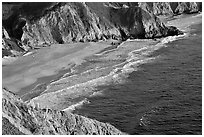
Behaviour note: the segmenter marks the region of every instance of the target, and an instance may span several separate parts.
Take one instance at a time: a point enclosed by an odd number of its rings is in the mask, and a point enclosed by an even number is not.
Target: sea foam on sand
[[[138,66],[152,61],[160,57],[161,56],[153,57],[147,57],[156,50],[160,49],[162,47],[167,46],[164,44],[168,43],[185,36],[186,35],[182,35],[180,36],[172,36],[164,38],[160,42],[155,45],[143,46],[142,48],[134,50],[129,52],[127,58],[120,67],[113,68],[113,70],[107,75],[96,78],[77,84],[67,87],[63,87],[58,90],[51,92],[45,93],[40,96],[34,98],[29,102],[38,102],[41,107],[48,107],[56,109],[65,110],[71,110],[76,107],[84,104],[84,99],[87,98],[93,95],[93,93],[97,91],[97,87],[100,86],[104,85],[108,85],[112,83],[123,83],[128,75],[130,73],[137,70]],[[72,100],[80,97],[84,97],[85,98],[80,100],[79,103],[72,104]],[[93,70],[89,70],[85,72],[82,73],[89,73]],[[120,48],[118,48],[117,51],[113,51],[115,52],[119,52]],[[66,84],[66,78],[63,78],[63,79]],[[127,47],[123,46],[122,48],[123,50]],[[98,71],[94,71],[95,74]],[[57,84],[57,81],[53,83]],[[110,53],[108,54],[112,54],[114,53]],[[134,42],[130,43],[133,44]],[[72,77],[74,76],[69,76]]]

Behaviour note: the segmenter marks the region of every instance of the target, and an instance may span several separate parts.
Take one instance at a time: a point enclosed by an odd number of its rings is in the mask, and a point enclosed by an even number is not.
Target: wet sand
[[[86,97],[89,96],[95,92],[93,86],[104,84],[109,80],[110,83],[111,79],[105,81],[99,77],[107,75],[110,71],[115,69],[114,62],[112,68],[109,65],[112,61],[113,62],[128,60],[128,56],[132,57],[131,56],[130,52],[134,50],[138,50],[156,44],[163,39],[159,39],[158,41],[150,40],[139,40],[127,41],[118,46],[112,46],[111,41],[103,42],[77,43],[73,44],[53,45],[49,47],[37,50],[35,54],[30,55],[23,57],[21,57],[11,63],[7,65],[3,66],[3,87],[7,87],[9,90],[13,91],[21,96],[25,100],[33,100],[30,102],[39,103],[41,107],[48,107],[61,110],[65,109],[69,106],[74,104],[82,100]],[[73,64],[79,66],[80,73],[82,73],[88,69],[83,65],[87,60],[88,59],[93,61],[91,65],[95,70],[98,64],[105,67],[108,65],[110,69],[98,71],[94,71],[88,75],[79,75],[73,79],[69,76],[65,79],[59,80],[64,74],[70,72],[70,69]],[[197,18],[196,16],[194,17],[186,18],[182,19],[192,25],[192,22],[196,23],[195,18]],[[170,25],[174,25],[179,23],[181,21],[176,19],[167,23]],[[181,30],[185,25],[179,24],[178,26]],[[55,85],[65,82],[60,87]],[[56,82],[52,84],[51,83],[54,79]],[[45,93],[44,90],[49,87]],[[97,58],[98,55],[101,58]]]
[[[69,67],[69,69],[61,70],[59,70],[59,72],[57,74],[45,77],[41,77],[37,79],[35,83],[32,84],[21,89],[18,93],[19,97],[20,95],[22,100],[27,101],[35,97],[40,96],[41,93],[45,90],[46,90],[46,88],[49,84],[50,82],[51,84],[51,81],[60,79],[60,78],[64,76],[64,74],[71,72]]]
[[[37,50],[34,54],[26,56],[19,57],[14,61],[10,62],[6,64],[2,67],[2,83],[3,87],[5,87],[14,92],[17,93],[22,90],[22,89],[31,85],[34,83],[36,84],[43,81],[41,79],[39,82],[39,78],[46,77],[46,81],[50,81],[54,79],[53,78],[52,76],[57,77],[54,75],[61,75],[63,74],[58,72],[61,70],[68,70],[63,73],[67,73],[72,65],[69,64],[73,64],[80,65],[85,60],[82,60],[86,57],[98,52],[107,47],[110,46],[110,42],[99,42],[95,43],[91,42],[89,43],[77,43],[71,44],[53,45],[49,47]],[[31,88],[27,88],[28,91]],[[22,92],[25,93],[25,90]]]
[[[92,56],[86,56],[94,61],[89,66],[87,70],[85,65],[81,65],[80,73],[87,72],[83,74],[85,75],[79,74],[75,76],[66,77],[65,79],[61,79],[53,83],[50,83],[48,87],[45,92],[41,95],[32,99],[29,103],[36,103],[40,105],[40,107],[46,108],[47,107],[54,109],[63,110],[69,110],[69,107],[76,106],[76,102],[74,101],[76,98],[79,104],[83,104],[83,100],[86,100],[87,97],[92,96],[96,92],[98,92],[95,87],[105,85],[111,85],[111,82],[122,82],[127,73],[137,70],[137,65],[151,61],[151,57],[148,57],[148,54],[162,47],[167,43],[179,38],[180,37],[185,37],[185,35],[172,37],[172,36],[165,38],[157,39],[157,41],[145,39],[143,40],[129,40],[121,44],[116,48],[105,48],[100,51],[104,52],[96,52],[96,56],[90,57]],[[185,26],[178,23],[183,20],[190,24],[195,23],[200,21],[194,21],[196,17],[198,20],[200,15],[191,15],[187,16],[183,16],[180,20],[175,19],[167,23],[176,26],[180,28],[185,28]],[[115,62],[117,61],[121,61],[116,68],[115,64],[109,65],[110,62]],[[99,71],[95,68],[103,66],[103,69]],[[121,77],[117,77],[118,73]],[[135,70],[133,68],[135,64]],[[90,69],[94,70],[86,71]],[[141,51],[142,55],[139,54]],[[143,56],[145,57],[143,61]],[[103,50],[106,49],[107,51]]]
[[[118,74],[125,77],[126,73],[121,71],[128,71],[126,72],[133,70],[129,66],[134,65],[134,57],[132,57],[133,60],[129,62],[130,52],[134,50],[138,50],[147,46],[152,46],[154,49],[154,45],[159,42],[152,40],[137,40],[135,41],[129,41],[125,42],[121,45],[119,45],[117,49],[109,49],[103,52],[104,54],[100,55],[96,54],[89,56],[85,58],[87,62],[86,62],[79,66],[74,69],[79,72],[74,75],[67,77],[62,78],[49,84],[44,92],[40,96],[36,97],[29,101],[29,103],[39,104],[40,107],[45,108],[49,107],[50,108],[60,110],[69,110],[68,107],[71,106],[78,106],[78,102],[80,104],[86,103],[86,98],[92,95],[96,92],[95,87],[101,85],[105,85],[110,84],[113,82],[122,82],[120,78],[118,79]],[[117,70],[118,66],[121,69]],[[135,60],[137,63],[137,58]],[[126,66],[123,68],[124,64]]]

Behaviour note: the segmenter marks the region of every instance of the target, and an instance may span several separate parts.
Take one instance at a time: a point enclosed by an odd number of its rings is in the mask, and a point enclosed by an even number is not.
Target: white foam
[[[73,111],[77,108],[81,107],[83,104],[87,104],[90,103],[88,99],[86,97],[84,100],[80,101],[80,102],[70,106],[69,107],[62,110],[63,111],[69,112]]]
[[[137,70],[139,65],[151,62],[156,59],[160,57],[160,56],[154,57],[150,57],[146,56],[148,55],[156,50],[160,49],[162,47],[166,46],[165,44],[176,40],[185,36],[186,35],[181,35],[183,36],[170,36],[166,38],[163,38],[158,44],[151,46],[144,47],[140,49],[135,50],[128,53],[128,57],[125,62],[120,63],[121,67],[117,67],[119,64],[113,66],[118,68],[113,69],[108,75],[100,77],[87,81],[83,83],[76,84],[53,92],[42,94],[42,95],[35,98],[32,100],[37,100],[41,98],[41,100],[48,98],[50,98],[55,101],[58,97],[60,101],[63,97],[68,95],[72,93],[80,96],[82,94],[84,94],[91,93],[91,97],[100,93],[94,92],[94,91],[97,86],[110,84],[108,83],[113,82],[123,82],[127,75],[132,72]],[[77,107],[83,105],[86,100],[84,100],[80,102],[65,109],[64,110],[64,111],[68,111],[73,110]],[[59,79],[61,80],[56,81],[56,83],[65,80],[66,83],[66,78]],[[82,73],[87,73],[93,70],[94,69],[90,69]],[[77,75],[73,75],[69,77],[73,77]],[[95,68],[96,71],[99,68]],[[51,85],[51,87],[53,83],[55,83],[54,81]]]
[[[98,71],[103,70],[109,68],[107,67],[100,67],[102,68],[96,67],[95,70]]]
[[[122,47],[124,45],[125,41],[123,41],[120,45],[119,44],[117,48]]]
[[[73,79],[71,78],[77,79],[73,77],[79,77],[79,75],[83,75],[87,73],[89,73],[93,71],[99,71],[107,68],[109,67],[99,68],[95,67],[97,68],[91,69],[90,69],[79,74],[72,75],[67,77],[63,77],[60,79],[56,81],[51,82],[48,86],[47,86],[45,91],[41,93],[41,95],[47,92],[51,89],[52,89],[54,85],[55,86],[64,85],[62,84],[66,85],[70,80],[71,79]],[[59,89],[65,89],[63,87],[59,87]],[[71,86],[70,86],[68,87],[73,87]],[[76,83],[75,85],[77,85]]]
[[[148,49],[148,47],[143,47],[143,48],[131,51],[132,52],[128,53],[128,55],[130,58],[135,57],[133,56],[137,53],[139,53]]]
[[[122,72],[125,73],[130,73],[136,70],[136,67],[142,64],[144,64],[152,61],[153,60],[154,60],[160,56],[158,56],[156,57],[147,58],[140,60],[139,60],[132,62],[127,63],[129,64],[124,65]],[[133,66],[135,67],[132,67]]]
[[[86,71],[85,71],[79,74],[82,74],[80,75],[84,74],[89,73],[94,70],[96,69],[90,69]]]
[[[76,77],[78,75],[72,75],[67,77],[63,77],[66,76],[68,74],[71,74],[69,73],[64,74],[66,75],[62,75],[64,76],[58,80],[54,81],[53,81],[48,85],[46,86],[46,90],[43,91],[40,95],[44,94],[45,93],[50,90],[50,87],[51,89],[53,85],[57,85],[61,84],[66,83],[68,78]]]
[[[144,47],[140,49],[132,51],[127,55],[129,56],[127,60],[129,62],[134,59],[135,60],[139,58],[141,58],[149,55],[155,51],[158,50],[163,47],[167,47],[167,45],[166,44],[173,41],[180,39],[187,36],[187,35],[185,32],[183,35],[173,36],[169,36],[165,38],[162,39],[161,42],[160,42],[155,45]]]
[[[111,71],[108,75],[94,79],[91,80],[83,83],[76,84],[72,86],[67,87],[56,91],[51,93],[53,93],[53,94],[67,91],[73,89],[75,89],[81,87],[94,86],[102,85],[106,83],[111,81],[112,80],[114,81],[119,78],[120,74],[119,72],[123,73],[128,74],[132,72],[137,70],[137,68],[136,67],[142,64],[146,63],[155,59],[156,58],[147,58],[141,57],[139,58],[132,53],[136,52],[140,52],[147,49],[148,53],[154,51],[156,48],[157,50],[159,46],[158,45],[154,47],[150,47],[150,51],[148,51],[148,47],[143,47],[143,48],[132,51],[127,55],[129,56],[128,58],[125,62],[123,67],[121,68],[117,68]],[[63,78],[59,80],[51,83],[50,87],[48,86],[47,90],[46,91],[54,84],[57,83],[64,81],[63,80],[67,81],[67,78]],[[85,73],[92,71],[93,69],[89,70],[85,71],[87,72],[82,72]],[[76,76],[77,75],[73,75],[69,78]],[[49,93],[44,93],[47,94],[51,94]],[[132,67],[133,66],[135,67]]]
[[[131,42],[133,42],[142,41],[140,42],[145,41],[149,41],[151,39],[128,39],[125,41]]]
[[[33,52],[29,52],[23,55],[24,56],[28,56],[32,54],[33,54]]]
[[[144,47],[140,49],[134,50],[128,53],[128,58],[126,59],[126,63],[128,63],[124,65],[122,69],[122,73],[130,73],[137,70],[137,66],[150,62],[160,57],[161,56],[153,57],[146,57],[155,51],[161,48],[161,47],[165,47],[167,46],[166,44],[173,41],[177,40],[186,36],[188,35],[185,32],[183,35],[175,36],[170,36],[162,39],[161,42],[160,42],[155,45]],[[114,73],[118,70],[117,69],[113,71],[111,72]],[[115,75],[117,75],[116,73]],[[132,67],[133,66],[135,67]]]
[[[187,36],[187,33],[182,34],[184,35],[173,36],[169,36],[165,38],[161,41],[161,44],[166,44],[173,41],[177,40],[181,38],[185,38],[183,37]]]
[[[104,91],[96,91],[98,92],[94,92],[91,96],[90,94],[90,97],[101,96],[104,94],[102,92]]]

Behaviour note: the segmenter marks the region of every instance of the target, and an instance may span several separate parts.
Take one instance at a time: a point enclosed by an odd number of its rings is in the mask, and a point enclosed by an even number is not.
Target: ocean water
[[[129,53],[129,59],[127,58],[126,63],[121,64],[122,68],[111,68],[114,77],[119,77],[123,80],[98,85],[94,90],[96,91],[86,98],[86,102],[80,107],[76,107],[73,112],[82,115],[104,122],[107,122],[124,132],[131,134],[144,134],[146,135],[151,134],[155,135],[168,134],[202,134],[202,28],[202,24],[192,25],[190,31],[187,36],[181,37],[171,37],[160,43],[155,46],[146,47],[140,50],[136,50]],[[104,67],[110,68],[110,64]]]

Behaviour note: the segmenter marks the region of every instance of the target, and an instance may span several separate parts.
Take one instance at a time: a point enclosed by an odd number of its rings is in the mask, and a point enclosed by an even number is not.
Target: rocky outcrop
[[[201,10],[199,10],[199,5],[195,2],[190,2],[190,5],[188,6],[189,8],[189,12],[191,13],[195,13]]]
[[[27,23],[23,29],[24,32],[21,39],[25,44],[29,44],[34,46],[37,45],[41,45],[45,43],[49,44],[58,43],[62,44],[63,43],[79,42],[97,40],[95,41],[113,37],[120,37],[120,31],[113,26],[113,25],[108,22],[101,23],[99,22],[103,22],[97,15],[93,13],[85,3],[66,3],[66,4],[59,7],[56,10],[52,11],[41,18],[35,22],[34,23],[28,22]]]
[[[174,15],[186,13],[186,14],[191,13],[195,13],[201,11],[202,11],[202,3],[200,2],[154,2],[153,4],[149,4],[149,6],[153,8],[153,11],[155,15]]]
[[[189,7],[188,9],[187,3],[183,2],[178,2],[178,6],[177,7],[174,11],[174,13],[178,14],[185,13],[189,12]]]
[[[103,40],[109,39],[110,38],[120,40],[125,40],[128,38],[147,38],[164,37],[170,35],[177,35],[182,33],[174,27],[165,26],[155,15],[175,15],[185,13],[193,13],[202,11],[202,2],[120,2],[88,3],[63,3],[59,2],[51,3],[3,3],[3,15],[2,20],[3,28],[7,31],[9,38],[3,37],[3,43],[5,48],[3,48],[3,56],[11,55],[16,56],[25,51],[31,48],[35,48],[37,46],[47,46],[51,44],[60,43],[85,42]],[[12,51],[13,47],[19,47]]]
[[[180,32],[176,27],[169,26],[165,26],[165,24],[158,19],[153,13],[152,10],[153,12],[151,5],[150,7],[148,3],[140,2],[142,3],[138,3],[138,6],[142,8],[145,12],[142,12],[142,15],[145,17],[142,19],[142,23],[144,27],[145,31],[145,37],[150,37],[152,38],[166,36],[172,35],[170,36],[182,34],[181,30]]]
[[[155,15],[172,15],[173,13],[173,12],[169,3],[167,2],[154,2],[153,5],[153,11]]]
[[[45,4],[39,7],[35,13],[33,13],[27,8],[26,10],[22,10],[19,14],[15,16],[16,20],[13,24],[8,27],[5,22],[9,22],[14,15],[6,16],[3,25],[10,30],[7,32],[16,38],[21,40],[23,44],[29,47],[33,47],[43,45],[48,45],[56,43],[64,43],[94,41],[103,40],[111,38],[119,40],[125,40],[128,38],[153,38],[157,37],[168,36],[169,28],[164,25],[153,13],[148,4],[130,3],[117,3],[63,3]],[[178,34],[178,30],[174,29],[174,34]],[[26,7],[27,6],[20,6],[26,8]],[[42,10],[40,13],[40,7]]]
[[[22,54],[26,49],[26,47],[22,45],[21,41],[18,40],[14,38],[10,38],[9,34],[8,33],[4,27],[2,27],[2,57],[7,56],[17,56]]]
[[[2,121],[3,119],[2,126],[2,134],[11,134],[15,135],[19,134],[23,134],[46,135],[85,135],[89,134],[90,135],[116,135],[125,134],[120,131],[111,125],[107,123],[104,123],[91,119],[78,115],[66,112],[53,110],[49,109],[41,109],[37,107],[39,106],[34,106],[25,104],[22,100],[15,95],[9,91],[5,89],[3,89],[2,97]]]

